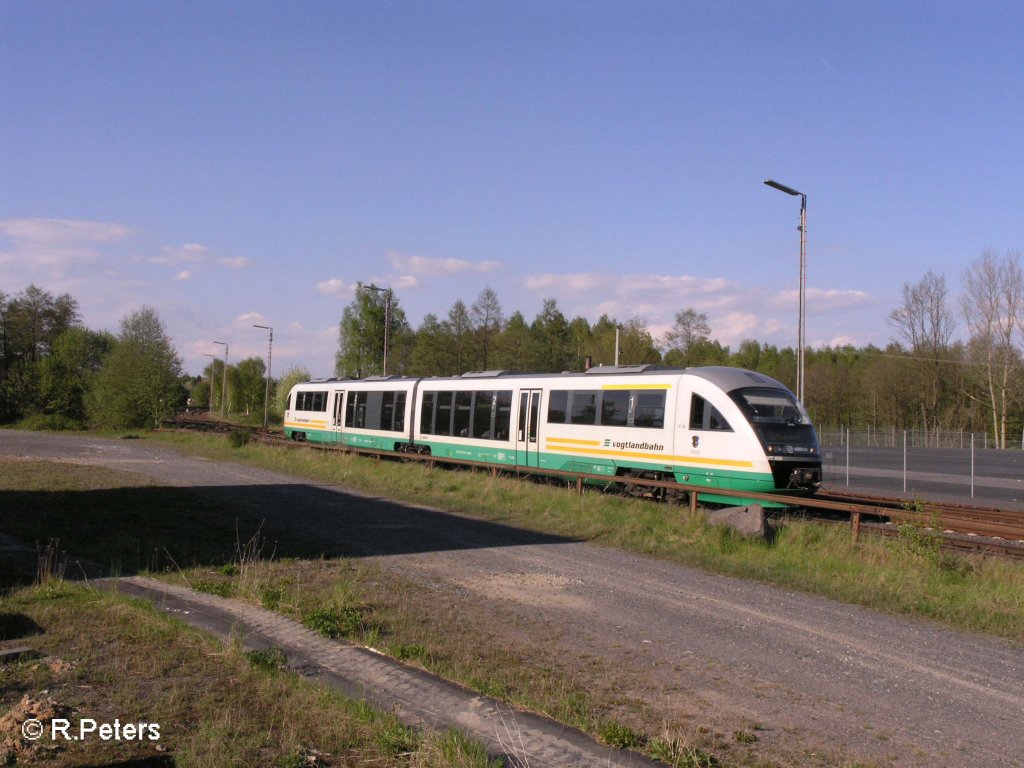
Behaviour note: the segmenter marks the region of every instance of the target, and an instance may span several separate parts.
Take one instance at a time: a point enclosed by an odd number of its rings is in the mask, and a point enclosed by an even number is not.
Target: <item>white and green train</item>
[[[285,434],[292,439],[339,444],[347,447],[401,453],[413,453],[513,467],[561,470],[614,477],[627,476],[661,479],[706,488],[769,492],[815,492],[821,483],[821,457],[816,433],[803,406],[783,384],[753,371],[724,367],[674,368],[645,365],[594,367],[582,373],[533,374],[505,371],[472,372],[448,378],[373,377],[362,379],[323,379],[298,384],[290,391],[284,422]],[[702,498],[714,501],[713,494],[701,493]]]

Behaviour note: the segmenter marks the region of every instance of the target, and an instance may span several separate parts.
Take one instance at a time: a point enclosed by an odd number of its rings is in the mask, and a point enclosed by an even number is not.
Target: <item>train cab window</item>
[[[637,392],[633,394],[633,426],[648,428],[662,428],[664,424],[664,418],[666,394],[663,390],[655,392]]]
[[[605,426],[627,426],[630,395],[629,391],[623,390],[607,390],[602,393],[600,425]]]
[[[713,405],[697,394],[693,394],[691,399],[690,418],[690,428],[696,430],[725,431],[732,431],[731,427],[722,414]]]
[[[597,404],[600,391],[574,391],[572,394],[570,410],[571,416],[571,423],[576,424],[585,424],[594,425],[597,421]]]
[[[548,414],[547,419],[548,423],[565,423],[568,404],[569,391],[551,391],[549,395]]]

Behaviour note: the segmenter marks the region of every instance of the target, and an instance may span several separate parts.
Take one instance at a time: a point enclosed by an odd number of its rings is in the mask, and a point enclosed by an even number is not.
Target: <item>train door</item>
[[[333,442],[341,443],[343,438],[344,410],[344,390],[335,390],[333,394],[334,398],[330,426]]]
[[[542,390],[520,390],[520,397],[517,434],[517,463],[522,466],[533,467],[539,467],[539,445],[538,436],[539,418]]]

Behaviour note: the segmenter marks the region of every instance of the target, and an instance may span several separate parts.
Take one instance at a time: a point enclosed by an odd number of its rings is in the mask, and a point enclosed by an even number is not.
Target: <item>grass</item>
[[[674,766],[777,765],[764,757],[752,727],[727,736],[692,722],[666,722],[656,702],[621,693],[636,688],[612,660],[568,657],[557,641],[563,628],[535,623],[525,627],[515,612],[495,604],[486,615],[434,586],[410,582],[359,558],[321,557],[316,546],[287,525],[265,523],[255,510],[184,489],[159,488],[129,474],[83,467],[6,462],[0,475],[0,529],[29,541],[48,542],[59,536],[61,548],[104,562],[155,572],[216,594],[230,594],[296,618],[325,635],[353,640],[510,702],[548,714],[616,745],[631,744]],[[784,525],[771,545],[751,541],[688,516],[683,509],[590,494],[581,498],[571,491],[521,481],[341,455],[249,445],[233,448],[226,438],[169,435],[160,438],[198,455],[234,460],[309,478],[316,484],[340,484],[418,504],[435,506],[522,528],[577,538],[896,612],[930,616],[950,624],[1019,640],[1024,634],[1024,568],[1015,562],[954,556],[935,557],[910,533],[893,541],[865,539],[853,546],[847,528],[799,521]],[[254,670],[269,673],[281,660],[261,655],[242,659]],[[110,541],[110,529],[133,525],[131,537]],[[283,759],[305,759],[300,744],[282,751]],[[398,730],[383,738],[383,744],[400,744],[404,736]]]
[[[526,529],[590,541],[713,571],[796,589],[889,612],[929,617],[955,628],[987,633],[1020,642],[1024,636],[1024,565],[1016,561],[937,552],[922,532],[912,527],[893,541],[865,537],[854,545],[845,526],[804,521],[787,521],[771,545],[744,539],[727,529],[707,527],[702,518],[691,519],[682,508],[628,500],[592,492],[580,497],[572,491],[479,473],[434,469],[417,464],[382,461],[344,454],[250,445],[234,450],[223,438],[165,433],[159,439],[203,456],[241,462],[306,477],[319,483],[343,485],[408,503],[428,505]]]
[[[245,653],[239,646],[222,644],[141,603],[59,580],[19,590],[4,600],[1,615],[22,617],[22,625],[35,627],[18,641],[31,644],[47,658],[0,665],[0,704],[5,710],[26,695],[52,699],[76,730],[79,720],[89,718],[101,723],[140,721],[159,724],[159,739],[115,742],[96,739],[62,742],[43,736],[34,752],[20,755],[17,764],[54,766],[93,765],[168,757],[176,767],[221,768],[232,766],[449,766],[453,768],[486,768],[492,765],[479,745],[458,735],[430,732],[422,734],[401,725],[393,718],[280,670],[286,660],[278,649]]]

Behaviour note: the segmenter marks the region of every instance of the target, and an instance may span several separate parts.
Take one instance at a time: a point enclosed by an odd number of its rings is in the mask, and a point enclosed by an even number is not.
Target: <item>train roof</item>
[[[408,377],[392,375],[361,378],[350,377],[313,379],[302,383],[308,385],[339,383],[399,382],[420,380],[430,382],[504,378],[508,379],[537,378],[584,378],[604,375],[614,376],[694,375],[704,379],[727,392],[744,387],[759,386],[788,389],[778,381],[768,376],[750,370],[725,366],[712,366],[685,368],[651,364],[618,366],[596,366],[582,372],[542,373],[505,369],[466,372],[458,376],[444,377]]]
[[[787,389],[783,384],[773,378],[757,372],[745,369],[722,366],[707,366],[686,369],[687,373],[706,379],[724,391],[728,392],[745,387],[757,386]]]

